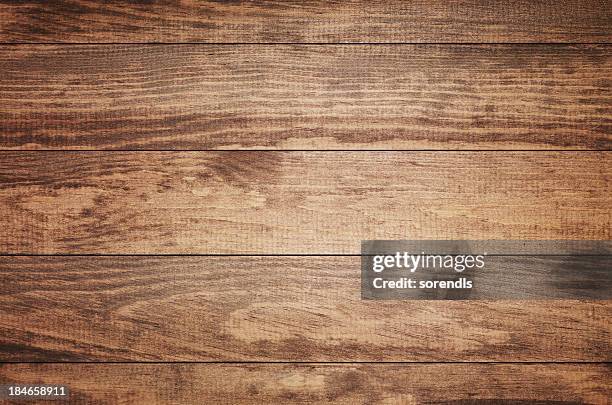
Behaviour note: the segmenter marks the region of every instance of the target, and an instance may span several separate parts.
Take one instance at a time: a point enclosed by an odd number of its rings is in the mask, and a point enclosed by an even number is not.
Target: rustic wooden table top
[[[609,0],[411,1],[114,1],[0,1],[0,372],[0,384],[64,384],[70,387],[70,403],[500,403],[611,403],[612,304],[610,300],[486,301],[367,301],[360,297],[360,244],[362,240],[443,239],[539,239],[610,240],[612,223],[612,5]]]

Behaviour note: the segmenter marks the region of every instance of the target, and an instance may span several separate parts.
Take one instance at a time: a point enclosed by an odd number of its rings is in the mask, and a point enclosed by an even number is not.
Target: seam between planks
[[[350,364],[413,365],[429,365],[448,364],[452,365],[481,364],[503,365],[508,364],[533,365],[548,364],[612,364],[612,361],[601,361],[0,361],[0,365],[13,364],[146,364],[243,364],[247,365],[251,364],[270,365],[280,364],[295,365],[345,365]]]
[[[251,45],[260,46],[284,46],[288,45],[303,46],[357,46],[394,45],[398,46],[409,45],[423,45],[427,46],[434,45],[468,46],[481,45],[485,46],[504,45],[539,46],[561,46],[584,45],[602,45],[607,46],[612,45],[612,42],[0,42],[0,46],[47,45],[78,45],[147,45],[156,46],[160,45],[164,46],[175,45],[202,45],[235,46]]]
[[[571,153],[596,152],[612,152],[612,149],[0,149],[0,153],[21,153],[44,152],[70,152],[75,153],[92,152],[103,153],[113,152],[117,153],[138,152],[214,152],[270,152],[274,153],[285,152],[352,152],[389,152],[393,153],[402,152],[412,153],[429,152],[427,153],[436,152],[468,153],[483,152],[515,152],[519,153],[534,152],[558,153],[561,152]]]
[[[325,253],[301,254],[297,253],[277,254],[218,254],[212,253],[208,254],[204,253],[170,253],[166,254],[132,253],[120,254],[122,253],[61,253],[39,254],[17,253],[0,253],[0,258],[3,257],[361,257],[374,256],[377,254],[341,254]],[[489,257],[564,257],[569,256],[578,257],[607,257],[611,254],[488,254]],[[584,241],[590,241],[585,239]]]

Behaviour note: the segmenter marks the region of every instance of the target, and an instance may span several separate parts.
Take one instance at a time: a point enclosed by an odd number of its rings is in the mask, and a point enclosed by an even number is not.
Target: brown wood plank
[[[0,161],[0,253],[130,253],[147,254],[170,253],[222,253],[288,254],[359,253],[361,240],[430,239],[610,239],[612,154],[601,152],[259,152],[2,152]]]
[[[153,46],[134,45],[86,46],[39,46],[0,47],[0,148],[13,149],[471,149],[612,149],[612,101],[611,94],[612,60],[609,46],[535,46],[513,45],[479,46],[432,46],[416,45],[394,46],[222,46],[200,45]]]
[[[306,365],[185,364],[6,364],[0,366],[0,381],[20,383],[68,384],[72,390],[71,403],[143,403],[152,404],[179,403],[183,404],[220,403],[347,403],[387,404],[392,403],[415,404],[432,403],[457,404],[608,404],[611,395],[610,366],[603,364],[570,364],[536,365],[482,364],[380,365],[360,364],[332,365],[318,364]]]
[[[0,302],[0,361],[159,361],[180,360],[203,361],[521,361],[610,361],[612,301],[583,301],[561,300],[537,301],[382,301],[361,299],[360,280],[360,258],[356,256],[204,257],[122,256],[94,257],[73,256],[69,257],[0,257],[0,282],[4,286]]]
[[[568,0],[561,2],[550,0],[515,0],[500,2],[481,0],[428,0],[408,1],[396,0],[374,1],[363,0],[335,1],[308,0],[231,2],[190,0],[177,2],[75,0],[53,1],[4,1],[0,5],[0,42],[202,42],[229,43],[238,42],[259,43],[421,42],[612,42],[612,34],[610,29],[612,4],[607,0]]]

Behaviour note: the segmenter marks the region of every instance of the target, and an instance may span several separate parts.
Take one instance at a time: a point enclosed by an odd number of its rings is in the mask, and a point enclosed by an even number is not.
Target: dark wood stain
[[[189,45],[157,46],[129,45],[50,46],[32,45],[0,48],[0,91],[4,95],[0,111],[0,148],[9,149],[375,149],[612,149],[612,128],[610,95],[611,59],[608,45],[547,46],[505,45],[486,46],[422,45],[390,46],[233,46]]]
[[[316,0],[262,1],[139,1],[61,0],[50,2],[42,0],[28,1],[2,1],[0,5],[0,42],[150,42],[283,43],[426,42],[535,42],[612,42],[610,30],[611,8],[608,0],[566,0],[563,4],[550,0],[537,1],[515,0],[495,4],[485,0],[458,1],[417,0],[408,2],[399,0],[371,1],[363,0],[329,1]]]

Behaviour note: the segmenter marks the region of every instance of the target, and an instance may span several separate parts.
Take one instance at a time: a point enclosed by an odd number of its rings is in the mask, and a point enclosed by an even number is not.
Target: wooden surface
[[[337,365],[321,364],[296,365],[246,364],[176,364],[171,366],[156,364],[20,364],[0,365],[0,379],[16,382],[28,383],[34,380],[50,384],[71,384],[73,403],[154,403],[199,404],[204,397],[208,403],[302,403],[385,404],[396,403],[409,404],[432,403],[457,404],[576,404],[580,403],[605,404],[611,396],[610,365],[592,364],[576,365],[560,364],[548,365],[528,364],[524,365],[494,364],[432,364],[422,365],[356,364]]]
[[[0,47],[0,94],[0,148],[24,149],[486,149],[612,149],[612,60],[609,46],[577,45],[568,46],[484,45],[298,46],[213,46],[209,45],[47,46]]]
[[[457,301],[363,300],[360,294],[360,258],[339,256],[283,257],[240,256],[222,257],[71,257],[5,257],[0,259],[0,273],[4,293],[0,298],[0,341],[0,360],[6,361],[330,361],[612,361],[611,301]],[[526,279],[515,282],[516,292],[529,287]]]
[[[517,152],[504,154],[493,152],[106,152],[7,152],[0,154],[0,215],[4,226],[0,230],[0,251],[4,253],[204,254],[225,253],[286,254],[359,253],[361,240],[384,239],[610,239],[612,154],[605,152]]]
[[[381,1],[353,0],[339,2],[318,0],[262,1],[139,1],[134,2],[69,0],[53,1],[3,1],[0,7],[0,42],[171,42],[262,43],[427,42],[611,42],[610,21],[612,17],[610,0],[567,0],[562,3],[552,0],[470,1],[422,0],[414,1],[390,0]]]
[[[365,300],[360,297],[360,243],[369,239],[548,239],[609,240],[612,227],[612,58],[612,5],[609,0],[530,1],[436,0],[261,1],[0,1],[0,349],[0,384],[66,383],[72,391],[70,403],[282,403],[607,404],[611,403],[612,300],[443,301]],[[556,288],[604,287],[571,263],[580,284],[555,268],[553,258],[542,268]],[[511,276],[488,288],[508,292],[537,290],[541,280],[515,285]],[[534,267],[520,257],[508,262],[513,276]]]

